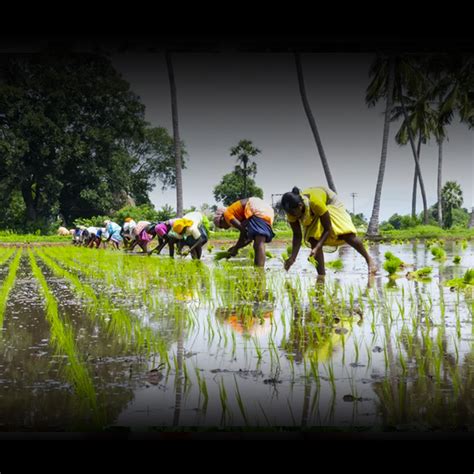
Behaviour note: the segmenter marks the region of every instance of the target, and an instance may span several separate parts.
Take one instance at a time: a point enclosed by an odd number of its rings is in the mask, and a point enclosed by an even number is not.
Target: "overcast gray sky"
[[[265,198],[270,202],[271,194],[289,191],[295,185],[303,188],[326,183],[316,146],[300,100],[293,55],[281,53],[205,53],[182,53],[173,55],[178,98],[180,133],[188,152],[187,168],[183,173],[185,207],[215,202],[212,191],[223,175],[233,169],[235,160],[229,156],[229,149],[243,139],[250,139],[262,152],[257,158],[258,171],[256,182],[263,189]],[[356,192],[355,209],[370,218],[380,157],[383,123],[383,104],[370,110],[364,103],[365,91],[369,80],[368,69],[373,56],[369,54],[328,54],[302,54],[307,92],[339,194],[348,209],[353,210],[351,193]],[[163,54],[128,53],[114,56],[113,63],[127,80],[146,106],[146,118],[155,126],[164,126],[171,132],[171,111],[167,71]],[[391,129],[386,172],[382,197],[381,218],[386,219],[396,212],[406,214],[410,212],[414,163],[409,147],[399,147],[393,140],[399,124],[392,124]],[[448,128],[449,140],[444,149],[444,181],[455,180],[461,184],[464,194],[464,207],[474,206],[473,133],[457,120]],[[437,147],[433,142],[422,149],[422,168],[430,206],[436,201]],[[162,192],[159,183],[150,196],[156,207],[176,203],[174,189]],[[418,211],[422,211],[420,195]]]

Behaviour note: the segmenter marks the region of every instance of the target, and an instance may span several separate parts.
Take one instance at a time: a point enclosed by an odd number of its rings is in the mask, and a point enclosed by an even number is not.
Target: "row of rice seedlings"
[[[9,249],[0,249],[0,266],[1,266],[7,262],[15,252],[15,249],[7,248]]]
[[[64,255],[64,251],[55,251],[47,253],[53,255],[61,264],[82,277],[104,283],[111,288],[115,287],[121,290],[119,291],[125,294],[131,298],[142,301],[148,298],[149,292],[131,285],[131,278],[119,278],[113,270],[113,264],[102,268],[102,263],[103,255],[110,252],[100,252],[97,259],[93,262],[85,264],[81,264],[77,258],[73,259],[69,256]],[[90,254],[96,252],[87,252]]]
[[[46,316],[51,328],[51,341],[58,353],[66,355],[68,360],[65,370],[67,374],[67,378],[73,382],[76,392],[79,396],[93,411],[96,416],[98,415],[96,394],[92,379],[84,363],[81,359],[75,347],[75,337],[71,325],[67,321],[63,322],[60,316],[57,301],[48,286],[46,279],[38,266],[32,251],[28,249],[29,259],[33,275],[39,283],[40,290],[45,300]]]
[[[146,349],[147,353],[156,352],[162,352],[163,345],[159,343],[159,337],[148,327],[145,328],[141,327],[138,321],[131,319],[129,313],[124,309],[111,302],[108,298],[102,295],[97,295],[95,288],[81,281],[77,276],[62,268],[42,252],[37,251],[38,255],[47,267],[57,276],[66,280],[70,283],[72,290],[81,297],[85,298],[87,304],[87,308],[90,314],[98,318],[107,331],[113,334],[121,336],[126,344],[132,344],[137,350],[142,351]],[[166,363],[167,358],[163,359]]]
[[[22,256],[22,250],[18,250],[14,258],[9,267],[8,273],[2,284],[0,288],[0,328],[4,327],[3,326],[3,320],[4,316],[9,295],[15,283],[17,272],[20,264],[20,260]],[[11,254],[7,257],[10,258]]]
[[[152,278],[145,278],[142,284],[128,284],[135,279],[127,276],[119,278],[117,274],[114,275],[109,269],[107,272],[94,270],[94,277],[97,278],[110,278],[110,275],[121,283],[120,287],[123,293],[122,297],[126,295],[128,300],[136,301],[136,304],[145,306],[154,312],[157,310],[157,300],[153,286]],[[151,261],[152,259],[128,256],[123,256],[122,258],[127,260],[144,261]],[[139,271],[134,271],[130,274],[140,276],[144,274],[142,265]],[[170,309],[163,305],[167,302],[160,302],[160,310],[164,313],[164,311]],[[187,317],[189,323],[193,324],[193,319],[191,313]],[[106,283],[110,286],[114,285],[114,281],[109,281]],[[102,255],[108,252],[101,252]],[[124,280],[127,284],[123,284]]]
[[[118,255],[112,252],[99,252],[94,261],[90,261],[92,252],[82,253],[77,248],[80,261],[93,264],[92,277],[100,275],[100,278],[113,278],[107,283],[118,285],[135,292],[142,293],[146,296],[153,285],[168,291],[172,291],[177,299],[195,292],[199,292],[199,299],[210,299],[209,290],[209,269],[199,261],[177,261],[167,258],[148,258],[126,255]]]
[[[451,358],[447,352],[447,338],[445,333],[444,326],[440,326],[434,337],[431,329],[418,326],[411,335],[412,346],[409,350],[408,355],[412,360],[409,366],[405,364],[405,368],[403,368],[404,360],[401,356],[399,362],[404,371],[413,381],[409,386],[403,380],[393,376],[390,383],[398,383],[398,399],[396,404],[391,404],[388,395],[380,396],[381,404],[387,411],[392,423],[397,424],[406,421],[416,421],[420,419],[423,423],[434,422],[435,426],[439,426],[439,417],[443,412],[450,415],[449,405],[453,407],[452,413],[456,416],[460,411],[460,399],[466,392],[462,383],[458,366],[459,359],[456,338],[453,345],[457,356]],[[470,393],[467,397],[470,401],[472,397]],[[421,331],[420,337],[416,334]],[[449,382],[448,376],[452,377]],[[416,375],[411,372],[416,371]],[[447,384],[451,382],[451,387]]]

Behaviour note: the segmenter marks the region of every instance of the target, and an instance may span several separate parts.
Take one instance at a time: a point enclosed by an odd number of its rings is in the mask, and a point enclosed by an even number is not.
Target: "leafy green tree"
[[[457,182],[453,181],[447,181],[443,187],[442,192],[442,201],[444,221],[444,226],[448,228],[452,227],[453,223],[453,210],[461,208],[463,201],[463,194],[460,186]]]
[[[159,178],[166,185],[173,185],[173,173],[170,168],[170,138],[163,129],[150,129],[144,120],[144,106],[130,89],[130,85],[117,73],[108,59],[94,54],[65,54],[51,53],[10,59],[4,64],[3,81],[0,85],[0,198],[19,192],[24,200],[26,221],[25,229],[41,226],[44,230],[60,214],[67,223],[77,218],[110,214],[124,205],[130,195],[135,195],[138,202],[146,201],[146,194]]]
[[[243,139],[245,140],[240,140],[237,146],[231,148],[230,153],[231,156],[237,156],[237,160],[239,164],[235,167],[235,173],[240,174],[243,179],[243,197],[249,197],[250,188],[247,185],[249,177],[255,177],[257,170],[256,163],[249,161],[261,152],[258,148],[254,147],[252,142],[249,140]]]
[[[221,181],[214,189],[214,196],[217,202],[221,202],[226,206],[227,206],[240,199],[251,196],[263,198],[263,190],[257,186],[252,178],[247,178],[247,192],[245,192],[244,175],[234,172],[224,175]]]
[[[126,218],[130,217],[136,221],[144,220],[152,222],[156,222],[160,220],[159,217],[160,217],[159,212],[155,209],[153,205],[149,204],[143,204],[139,206],[126,206],[117,211],[113,216],[113,218],[118,224],[122,225]]]
[[[164,190],[170,187],[176,187],[176,170],[174,142],[166,129],[161,127],[146,127],[143,140],[132,143],[128,146],[128,152],[134,159],[129,193],[134,199],[137,205],[151,203],[148,194],[155,186],[157,180],[161,182],[161,189]],[[182,168],[185,168],[184,156],[186,156],[185,143],[181,143],[181,150],[183,158],[181,164]]]

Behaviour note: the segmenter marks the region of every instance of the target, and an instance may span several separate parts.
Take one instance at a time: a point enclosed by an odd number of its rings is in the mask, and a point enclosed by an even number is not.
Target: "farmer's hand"
[[[287,272],[293,264],[294,264],[295,260],[293,257],[289,257],[284,263],[284,267]]]
[[[232,248],[229,248],[227,252],[228,252],[228,253],[231,257],[235,257],[237,255],[238,251],[235,247],[230,247]]]

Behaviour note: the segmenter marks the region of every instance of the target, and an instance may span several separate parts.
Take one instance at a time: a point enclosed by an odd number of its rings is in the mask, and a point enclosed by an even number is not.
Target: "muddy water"
[[[472,243],[465,251],[448,242],[446,262],[437,263],[423,244],[380,245],[369,248],[381,268],[387,249],[415,268],[433,266],[432,279],[422,282],[405,279],[405,269],[396,280],[390,281],[382,269],[374,279],[368,280],[365,261],[349,247],[325,256],[327,261],[341,258],[345,267],[341,271],[327,270],[325,289],[332,297],[314,305],[321,287],[315,284],[315,270],[306,258],[309,251],[303,248],[296,264],[287,273],[282,269],[281,246],[268,247],[276,258],[267,261],[265,276],[254,283],[261,286],[258,299],[225,294],[225,282],[210,281],[211,300],[192,288],[176,297],[175,306],[187,316],[180,320],[169,306],[168,317],[154,312],[130,298],[126,300],[130,317],[137,318],[161,336],[170,364],[165,363],[161,354],[138,351],[115,333],[105,319],[94,314],[64,280],[40,263],[61,315],[74,332],[75,350],[93,385],[93,393],[81,394],[68,369],[69,359],[53,341],[42,298],[25,256],[7,304],[0,341],[0,430],[9,431],[160,430],[178,426],[233,427],[248,425],[268,428],[297,426],[373,430],[465,430],[473,427],[474,336],[472,322],[472,293],[453,291],[442,283],[464,274],[467,268],[474,268],[474,250]],[[123,306],[124,297],[110,288],[110,299]],[[316,324],[310,313],[316,307],[325,322]],[[90,280],[99,293],[109,291],[100,281]],[[214,268],[212,256],[205,252],[203,263]],[[166,297],[158,287],[152,296],[158,300]],[[452,263],[454,254],[463,257],[460,266]],[[0,283],[6,275],[6,266],[0,268]],[[162,257],[152,257],[158,266]],[[236,259],[236,266],[248,262]],[[298,294],[298,300],[292,300],[291,294]]]

